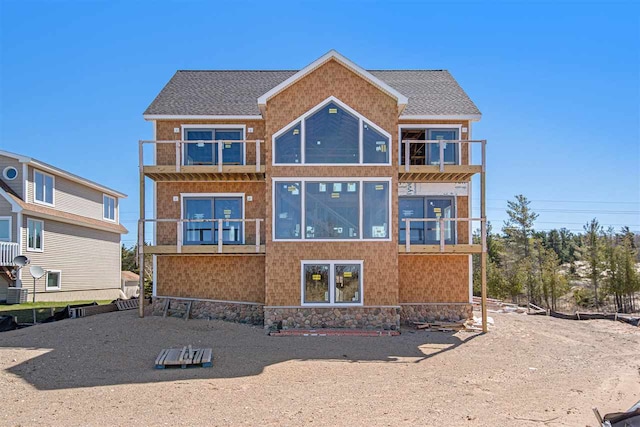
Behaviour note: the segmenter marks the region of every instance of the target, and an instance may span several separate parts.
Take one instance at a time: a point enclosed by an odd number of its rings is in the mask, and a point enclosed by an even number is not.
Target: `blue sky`
[[[333,48],[367,69],[449,69],[484,114],[473,130],[474,138],[488,139],[488,216],[496,228],[502,226],[506,201],[520,192],[533,201],[532,207],[540,213],[537,229],[561,227],[578,230],[593,216],[603,224],[626,225],[640,231],[640,8],[632,2],[549,2],[529,4],[514,2],[366,2],[362,1],[282,2],[176,2],[18,1],[0,0],[0,149],[29,155],[130,194],[121,206],[122,221],[132,232],[123,238],[124,244],[134,243],[138,201],[137,140],[151,138],[151,125],[142,119],[142,112],[177,69],[300,69]]]

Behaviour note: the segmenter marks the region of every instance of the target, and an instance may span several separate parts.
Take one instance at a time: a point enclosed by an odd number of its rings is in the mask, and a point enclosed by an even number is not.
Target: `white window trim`
[[[19,174],[18,169],[15,167],[10,165],[10,166],[5,167],[3,170],[3,177],[7,180],[12,181],[18,178]],[[16,176],[13,178],[9,178],[7,172],[10,169],[14,169],[16,172]]]
[[[180,218],[184,220],[184,199],[187,198],[234,198],[242,198],[242,219],[246,220],[245,197],[245,193],[180,193]],[[178,225],[178,242],[183,244],[183,227]],[[245,245],[246,234],[245,231],[245,221],[241,221],[242,229],[242,245]]]
[[[465,125],[459,124],[398,124],[398,165],[403,167],[402,162],[402,144],[403,146],[402,137],[402,129],[454,129],[458,131],[458,139],[462,138],[462,127]],[[458,152],[458,165],[461,165],[462,154],[461,143]],[[468,151],[471,153],[471,150]]]
[[[300,298],[302,306],[315,307],[347,307],[364,306],[364,277],[363,260],[301,260],[301,294]],[[360,302],[356,303],[335,303],[335,264],[341,265],[343,264],[360,265],[360,271],[359,278],[360,280]],[[329,264],[329,303],[306,303],[304,300],[305,273],[304,265],[317,265],[319,264]]]
[[[61,290],[62,277],[61,270],[48,270],[46,271],[45,280],[45,291],[56,291]],[[49,273],[57,273],[58,275],[58,286],[56,287],[50,287],[48,284],[48,279]]]
[[[452,199],[452,217],[455,218],[457,217],[458,209],[458,197],[461,196],[446,194],[433,194],[423,195],[417,194],[415,195],[398,195],[398,204],[401,198],[406,198],[423,199],[425,202],[425,209],[426,207],[426,202],[430,199]],[[451,228],[453,236],[453,243],[444,243],[450,245],[458,245],[459,235],[457,227],[457,221],[451,221]],[[400,238],[402,233],[405,233],[399,229],[398,242],[400,245]],[[422,219],[427,219],[430,221],[438,221],[437,217],[432,219],[426,217]],[[432,245],[435,243],[429,243],[426,245]],[[402,246],[406,243],[401,243]],[[425,215],[427,214],[425,210]],[[399,220],[399,215],[397,219]]]
[[[181,124],[181,140],[186,143],[185,136],[185,131],[191,129],[201,129],[205,130],[210,129],[214,130],[217,129],[241,129],[242,133],[241,140],[246,140],[246,124]],[[186,156],[185,152],[186,144],[182,143],[181,164],[183,166],[189,166],[184,164]],[[242,147],[243,165],[246,165],[246,150],[247,142],[242,143]],[[215,143],[217,141],[212,139],[211,143]],[[210,166],[216,166],[215,164]]]
[[[117,199],[114,197],[105,193],[103,193],[103,204],[102,208],[103,212],[103,219],[107,221],[117,223],[118,219]],[[108,198],[114,201],[114,218],[112,219],[104,216],[105,206],[105,198]]]
[[[29,252],[44,252],[44,221],[30,218],[27,218],[27,223],[26,232],[27,236],[26,243],[27,249],[25,249]],[[41,225],[41,234],[42,232],[41,240],[41,248],[30,248],[29,245],[29,236],[30,238],[29,231],[30,229],[29,224],[30,220],[32,222],[39,222]]]
[[[393,218],[392,203],[393,197],[392,178],[388,177],[278,177],[272,179],[272,241],[277,242],[361,242],[384,241],[391,241],[393,233]],[[306,182],[333,182],[335,181],[346,181],[357,182],[360,184],[359,191],[359,208],[360,214],[358,219],[359,223],[359,237],[352,239],[306,239],[306,211],[305,207],[306,187]],[[275,207],[275,186],[277,182],[301,182],[301,239],[277,239],[275,235],[276,212]],[[388,238],[363,238],[363,207],[364,203],[363,196],[363,182],[387,182],[389,190],[389,215]]]
[[[351,166],[390,166],[392,161],[392,135],[378,125],[355,110],[334,96],[330,96],[294,120],[272,135],[272,145],[271,149],[272,157],[272,165],[277,167],[286,166],[334,166],[338,167]],[[314,114],[331,101],[346,110],[358,119],[359,151],[359,163],[306,163],[305,148],[305,139],[306,135],[305,122],[306,118]],[[363,126],[364,122],[389,139],[388,156],[388,161],[384,163],[363,163]],[[299,122],[301,123],[300,139],[301,159],[301,163],[276,163],[275,158],[275,143],[277,138]]]
[[[0,221],[4,220],[8,220],[9,224],[9,236],[7,240],[0,238],[0,241],[5,242],[12,242],[13,236],[13,228],[12,230],[13,224],[12,217],[10,216],[0,216]]]
[[[55,205],[55,176],[34,168],[33,171],[33,203],[37,204],[54,207]],[[52,203],[47,203],[49,202],[37,200],[36,196],[37,194],[36,173],[40,173],[44,176],[48,176],[52,178]],[[43,195],[46,199],[46,194],[43,187]]]

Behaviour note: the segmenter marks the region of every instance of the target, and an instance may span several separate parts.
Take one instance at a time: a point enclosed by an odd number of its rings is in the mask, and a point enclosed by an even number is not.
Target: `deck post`
[[[144,248],[145,224],[145,178],[143,166],[143,144],[141,140],[139,143],[139,189],[140,193],[139,197],[140,219],[138,223],[138,255],[139,259],[138,263],[139,267],[139,317],[144,318],[144,299],[145,271]]]
[[[444,222],[445,224],[444,218],[440,217],[439,220],[439,224],[440,252],[443,253],[445,248],[445,243],[444,234],[445,236],[444,229]]]
[[[482,241],[481,264],[481,299],[482,321],[482,329],[485,334],[488,330],[487,323],[487,254],[486,233],[487,229],[486,216],[486,154],[486,141],[482,141],[482,162],[481,185],[481,231]]]
[[[183,239],[181,227],[182,223],[179,219],[176,223],[176,251],[178,253],[182,253]]]
[[[222,253],[223,249],[223,222],[222,218],[217,220],[218,230],[218,253]]]
[[[444,141],[440,140],[439,143],[439,170],[442,174],[444,171]]]
[[[256,249],[256,253],[259,253],[260,251],[260,219],[256,219],[255,222],[256,222],[255,231]]]
[[[410,251],[410,230],[411,220],[406,218],[402,220],[406,222],[405,231],[405,252],[409,253]]]
[[[175,144],[176,156],[175,164],[176,168],[176,172],[180,172],[181,166],[181,152],[180,154],[181,148],[181,142],[177,141],[176,142]],[[157,146],[156,144],[156,148],[157,150]]]
[[[405,153],[404,158],[405,168],[405,172],[409,172],[410,168],[410,141],[403,141],[405,145]]]
[[[218,168],[218,172],[221,173],[223,168],[223,141],[219,140],[217,143],[218,162],[217,163]]]
[[[255,145],[256,143],[256,172],[260,173],[260,165],[261,167],[260,157],[261,151],[260,153],[261,147],[260,148],[261,142],[260,140],[256,140]]]

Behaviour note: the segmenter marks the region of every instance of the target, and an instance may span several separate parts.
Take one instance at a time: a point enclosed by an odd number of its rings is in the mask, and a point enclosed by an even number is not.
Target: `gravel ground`
[[[267,337],[260,328],[217,321],[204,321],[154,317],[138,319],[132,310],[43,325],[0,334],[0,387],[3,397],[0,406],[0,426],[91,425],[230,425],[295,426],[305,425],[392,426],[540,426],[545,425],[596,426],[591,407],[598,406],[602,413],[626,410],[640,398],[640,328],[610,321],[569,321],[539,316],[493,314],[497,326],[484,336],[461,331],[456,334],[406,330],[398,337]],[[214,367],[204,368],[155,370],[153,363],[161,348],[186,345],[213,347]]]

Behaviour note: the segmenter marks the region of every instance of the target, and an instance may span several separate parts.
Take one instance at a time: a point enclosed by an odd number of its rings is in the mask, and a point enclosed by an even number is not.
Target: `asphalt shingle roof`
[[[297,72],[296,70],[262,71],[225,70],[219,71],[197,71],[181,70],[176,73],[143,114],[148,115],[260,115],[257,103],[258,98]],[[429,115],[480,114],[479,110],[447,70],[373,70],[369,72],[410,99],[402,115]]]

